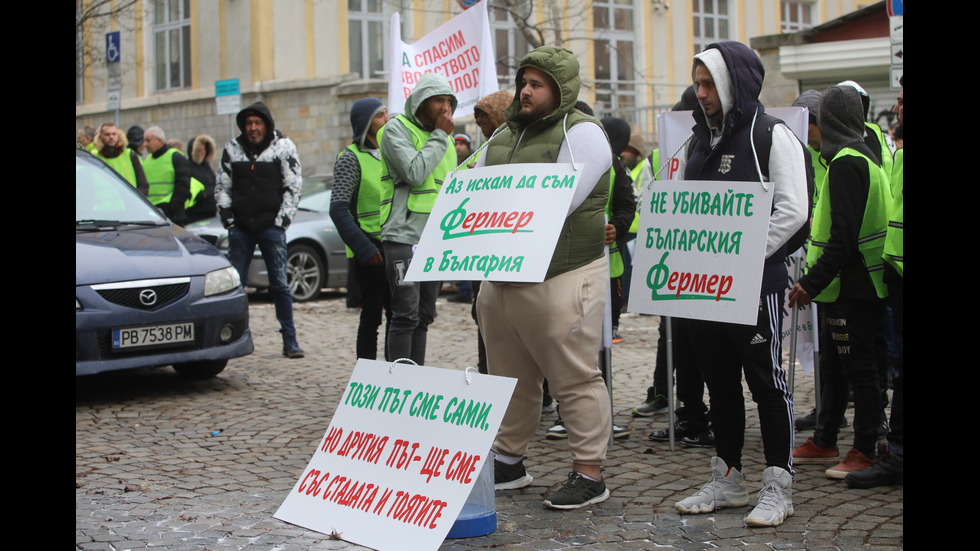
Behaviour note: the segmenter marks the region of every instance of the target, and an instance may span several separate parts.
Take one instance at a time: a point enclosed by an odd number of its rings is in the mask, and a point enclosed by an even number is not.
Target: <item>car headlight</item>
[[[204,296],[210,296],[225,293],[233,290],[240,286],[241,282],[237,271],[233,266],[228,267],[210,272],[206,275]]]

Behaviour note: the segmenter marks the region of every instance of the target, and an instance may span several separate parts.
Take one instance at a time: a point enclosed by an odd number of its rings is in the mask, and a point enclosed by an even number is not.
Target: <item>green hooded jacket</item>
[[[451,109],[455,111],[457,103],[453,90],[444,76],[429,72],[420,78],[415,88],[406,100],[403,114],[389,121],[378,134],[383,164],[382,183],[382,219],[381,240],[407,244],[417,244],[428,218],[428,209],[409,207],[420,203],[417,196],[413,201],[412,194],[418,196],[420,191],[430,195],[433,203],[443,179],[449,171],[456,167],[456,153],[450,136],[440,129],[426,129],[418,119],[416,113],[426,99],[435,96],[446,95],[451,96]]]
[[[556,162],[567,129],[584,122],[591,122],[602,128],[598,120],[574,108],[580,88],[579,64],[572,51],[554,46],[544,46],[529,53],[522,60],[516,77],[517,89],[513,102],[503,111],[505,126],[498,130],[486,150],[486,166],[503,164]],[[584,202],[567,217],[561,231],[547,274],[546,279],[584,266],[603,256],[605,249],[605,208],[608,196],[609,170],[596,183]],[[558,84],[560,99],[558,108],[549,115],[525,125],[519,118],[521,81],[526,67],[533,67],[547,74]],[[602,155],[609,156],[608,147]]]

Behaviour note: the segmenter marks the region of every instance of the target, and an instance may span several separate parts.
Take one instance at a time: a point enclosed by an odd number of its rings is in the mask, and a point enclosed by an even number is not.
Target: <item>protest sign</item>
[[[391,115],[402,114],[406,100],[422,74],[435,72],[446,77],[458,101],[455,117],[472,114],[476,103],[483,97],[499,89],[496,70],[496,62],[492,43],[486,2],[480,2],[451,19],[412,44],[407,44],[401,40],[399,12],[392,15],[390,29],[390,64],[388,110]]]
[[[720,321],[750,325],[756,324],[772,195],[758,182],[672,181],[657,181],[649,192],[644,192],[631,284],[630,311],[713,321]]]
[[[344,540],[380,550],[437,549],[456,520],[485,462],[516,383],[514,379],[400,363],[395,364],[359,359],[329,426],[307,467],[274,516],[281,520],[327,534],[337,534]]]
[[[659,176],[659,180],[683,179],[683,174],[679,172],[681,168],[680,160],[675,156],[686,159],[686,152],[680,151],[690,135],[695,122],[691,111],[674,111],[658,114],[658,128],[660,139],[660,159],[663,169]],[[807,143],[808,137],[808,110],[804,107],[766,108],[766,113],[784,121],[787,126],[802,143]],[[662,167],[653,167],[655,173]]]
[[[646,293],[631,293],[630,311],[754,325],[757,321],[757,311],[772,195],[758,182],[730,182],[682,181],[694,119],[690,110],[659,114],[658,126],[661,139],[659,180],[651,182],[644,188],[631,289],[651,289],[650,297],[638,298]],[[803,107],[769,108],[766,112],[780,119],[805,143],[808,129],[808,111]]]
[[[524,163],[470,169],[454,172],[447,177],[427,222],[406,278],[411,281],[478,280],[517,282],[540,282],[544,280],[571,202],[575,183],[582,173],[583,164],[574,165],[565,163]]]
[[[808,373],[813,371],[815,346],[817,337],[816,304],[812,302],[808,305],[798,307],[795,327],[796,335],[796,361],[803,367],[803,371]],[[789,277],[782,307],[782,328],[781,335],[783,348],[788,349],[791,345],[794,327],[791,309],[788,305],[788,297],[789,291],[795,284],[798,279],[797,273],[802,275],[805,264],[805,250],[802,248],[787,257],[786,262]]]

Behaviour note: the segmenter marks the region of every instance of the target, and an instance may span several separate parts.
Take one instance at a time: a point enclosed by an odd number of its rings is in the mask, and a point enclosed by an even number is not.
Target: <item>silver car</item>
[[[347,282],[347,262],[345,246],[329,215],[332,180],[331,175],[315,175],[305,179],[298,212],[286,232],[287,244],[287,275],[290,291],[294,301],[301,302],[316,300],[323,288],[345,287]],[[223,228],[219,217],[190,223],[185,228],[215,245],[218,249],[227,254],[228,250],[228,231]],[[249,270],[246,285],[260,289],[269,288],[268,271],[257,247]]]

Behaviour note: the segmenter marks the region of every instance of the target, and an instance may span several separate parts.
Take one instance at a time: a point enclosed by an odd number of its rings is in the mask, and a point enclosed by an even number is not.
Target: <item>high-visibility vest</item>
[[[369,153],[361,151],[355,143],[345,148],[352,152],[357,158],[360,168],[360,182],[358,187],[354,218],[361,230],[371,237],[376,238],[380,236],[381,226],[381,189],[382,161]],[[354,253],[350,248],[345,246],[347,258],[354,258]]]
[[[183,154],[178,150],[170,147],[164,154],[155,159],[152,154],[143,161],[143,169],[149,184],[149,193],[147,198],[155,205],[170,203],[173,196],[175,175],[172,156]],[[190,177],[190,197],[185,201],[184,208],[189,208],[195,204],[199,193],[205,190],[204,184],[195,178]]]
[[[621,276],[624,272],[624,264],[620,250],[617,241],[615,240],[607,246],[609,253],[609,261],[610,277],[615,278]],[[607,221],[611,215],[613,192],[615,177],[615,170],[611,169],[609,179],[609,194],[605,209]]]
[[[410,212],[426,214],[431,212],[446,175],[456,168],[455,159],[455,149],[451,139],[447,137],[447,151],[437,166],[428,176],[421,186],[414,187],[410,190],[407,207]],[[394,194],[394,185],[386,163],[382,163],[381,209],[380,218],[381,224],[385,223],[390,213],[390,207]],[[403,115],[399,115],[394,118],[399,120],[411,133],[416,150],[421,151],[430,136],[431,132],[418,127]],[[379,129],[377,141],[381,144],[386,126]]]
[[[858,248],[863,258],[864,263],[879,298],[887,297],[887,288],[882,279],[883,271],[883,253],[891,196],[884,170],[863,154],[851,148],[844,148],[837,153],[832,161],[845,156],[855,156],[864,159],[868,164],[870,180],[867,202],[863,216],[858,238]],[[810,246],[807,252],[807,265],[808,269],[814,266],[822,255],[830,237],[831,222],[831,208],[829,196],[829,170],[819,187],[817,204],[813,215]],[[831,283],[812,299],[819,302],[836,302],[840,292],[840,274],[836,274]]]
[[[125,179],[135,188],[137,187],[136,174],[131,158],[131,154],[129,148],[124,148],[123,152],[118,156],[110,158],[105,157],[98,151],[93,152],[96,156],[104,161]]]
[[[884,260],[893,266],[900,276],[904,278],[904,261],[903,256],[904,244],[903,229],[904,219],[903,196],[903,173],[904,149],[899,149],[896,153],[894,160],[891,182],[893,197],[893,201],[889,216],[889,219],[883,254]]]

